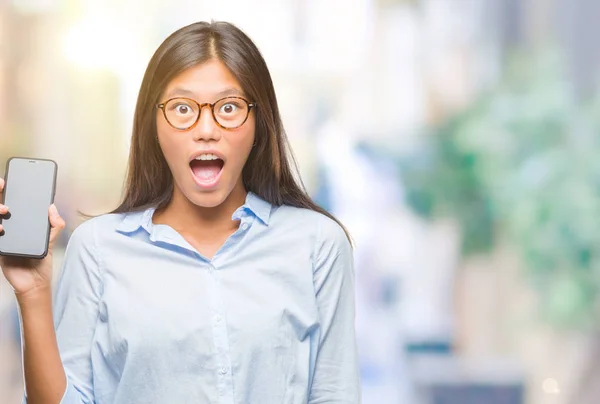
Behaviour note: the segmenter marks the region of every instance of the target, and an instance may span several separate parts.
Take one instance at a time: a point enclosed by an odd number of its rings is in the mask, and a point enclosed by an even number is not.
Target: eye
[[[239,108],[240,107],[233,102],[227,102],[226,104],[222,105],[219,109],[219,113],[230,114],[237,112]]]
[[[181,100],[176,100],[168,106],[168,111],[178,116],[182,116],[191,115],[195,113],[194,107],[188,102]]]
[[[185,104],[178,104],[174,106],[174,108],[175,112],[181,115],[185,115],[190,113],[192,110],[190,106]]]

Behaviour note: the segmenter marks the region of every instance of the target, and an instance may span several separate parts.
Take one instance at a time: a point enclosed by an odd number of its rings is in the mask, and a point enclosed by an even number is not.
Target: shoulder
[[[129,214],[104,214],[86,220],[79,224],[72,233],[69,239],[69,244],[97,244],[99,237],[105,237],[108,235],[113,234],[122,224],[124,220]]]
[[[351,245],[347,235],[342,226],[333,219],[322,213],[308,209],[283,205],[276,208],[272,214],[273,223],[277,226],[282,226],[294,231],[303,236],[311,236],[314,240],[316,249],[331,249],[339,251],[351,250]]]

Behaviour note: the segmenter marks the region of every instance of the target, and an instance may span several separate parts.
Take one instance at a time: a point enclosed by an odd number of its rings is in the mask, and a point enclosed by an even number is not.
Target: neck
[[[247,192],[243,186],[236,186],[223,203],[217,206],[208,208],[195,205],[180,192],[175,190],[170,203],[164,208],[156,212],[153,218],[153,222],[157,224],[167,224],[179,232],[192,234],[198,232],[226,230],[238,227],[240,221],[233,221],[232,216],[235,211],[245,203]]]

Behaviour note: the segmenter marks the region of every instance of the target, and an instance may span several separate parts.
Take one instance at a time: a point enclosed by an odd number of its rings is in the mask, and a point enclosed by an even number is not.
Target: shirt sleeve
[[[355,327],[355,297],[354,264],[351,244],[342,228],[332,220],[328,219],[322,226],[315,254],[314,283],[320,322],[320,329],[318,335],[318,347],[309,398],[309,404],[333,403],[356,404],[361,402],[360,382]]]
[[[54,323],[60,354],[67,378],[67,386],[60,404],[91,404],[95,402],[94,396],[91,360],[91,348],[98,316],[98,312],[102,283],[94,229],[93,219],[78,227],[73,233],[69,241],[54,295],[53,308]],[[22,403],[26,403],[25,397]]]

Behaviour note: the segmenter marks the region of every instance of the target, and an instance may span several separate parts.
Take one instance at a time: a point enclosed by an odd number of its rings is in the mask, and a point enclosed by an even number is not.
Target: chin
[[[195,205],[199,207],[206,208],[214,208],[219,206],[224,203],[229,195],[225,190],[215,190],[206,192],[199,192],[196,190],[190,192],[186,194],[187,199]]]

